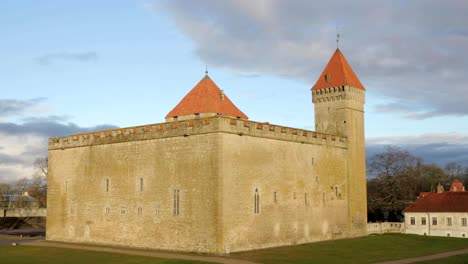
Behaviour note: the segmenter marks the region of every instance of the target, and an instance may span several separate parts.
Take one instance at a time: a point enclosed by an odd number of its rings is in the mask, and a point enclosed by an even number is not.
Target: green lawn
[[[382,261],[400,259],[427,255],[460,249],[468,248],[468,239],[458,238],[434,237],[400,234],[386,234],[382,235],[372,235],[362,238],[321,242],[295,246],[261,250],[230,254],[235,258],[246,259],[262,263],[275,263],[288,264],[311,263],[370,263]]]
[[[147,257],[128,255],[100,252],[81,250],[47,247],[25,246],[19,246],[15,247],[11,246],[0,246],[0,263],[17,264],[79,264],[85,263],[90,264],[96,263],[103,264],[141,264],[145,263],[152,264],[174,264],[205,263],[209,262],[188,261],[180,260],[168,260],[151,257]]]

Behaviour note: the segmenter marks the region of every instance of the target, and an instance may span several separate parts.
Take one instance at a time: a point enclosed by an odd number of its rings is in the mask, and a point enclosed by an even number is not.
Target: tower
[[[339,49],[337,49],[333,55],[312,89],[312,96],[315,107],[315,127],[317,132],[341,136],[347,138],[347,160],[348,212],[351,234],[357,236],[366,234],[367,212],[366,175],[365,158],[364,115],[365,89]]]

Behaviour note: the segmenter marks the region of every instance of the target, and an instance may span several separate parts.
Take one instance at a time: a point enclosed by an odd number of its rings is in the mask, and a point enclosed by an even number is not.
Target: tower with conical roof
[[[366,182],[365,153],[364,118],[365,89],[342,53],[339,49],[336,49],[330,60],[315,84],[312,88],[312,96],[315,107],[315,127],[317,132],[346,137],[348,145],[347,152],[347,177],[349,194],[348,197],[348,211],[350,227],[351,232],[355,235],[360,235],[366,232],[367,214]]]

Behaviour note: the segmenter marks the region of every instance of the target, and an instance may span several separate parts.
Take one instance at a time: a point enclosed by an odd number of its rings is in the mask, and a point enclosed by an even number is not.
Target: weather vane
[[[340,35],[338,31],[338,26],[336,29],[337,34],[336,32],[336,36],[337,50],[339,47],[339,40],[341,36]]]

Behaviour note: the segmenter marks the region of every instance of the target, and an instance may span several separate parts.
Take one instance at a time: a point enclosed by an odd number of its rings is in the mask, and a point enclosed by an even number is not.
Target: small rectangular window
[[[105,179],[105,191],[108,192],[109,190],[109,179]]]
[[[143,192],[143,188],[145,188],[143,186],[144,182],[143,178],[140,178],[140,192]]]
[[[461,218],[461,225],[463,226],[467,226],[467,218]]]
[[[309,200],[308,193],[305,193],[304,197],[305,205],[308,206],[309,206]]]
[[[105,212],[105,213],[107,216],[110,212],[110,208],[108,207],[106,207]]]
[[[274,195],[274,203],[277,203],[277,193],[275,190]]]
[[[411,217],[410,220],[410,225],[415,225],[415,217]]]
[[[122,215],[126,214],[126,207],[123,207],[122,205],[121,209],[121,213]]]
[[[178,216],[180,212],[179,209],[179,189],[175,189],[173,195],[173,214],[174,216]]]
[[[446,218],[447,226],[452,226],[452,218],[451,217],[448,217]]]
[[[155,209],[155,213],[158,218],[160,215],[160,208],[159,204],[156,204]]]
[[[138,210],[138,215],[142,215],[142,207],[139,207]]]
[[[432,225],[435,226],[436,226],[438,221],[437,222],[437,217],[432,217]]]
[[[426,217],[421,217],[421,225],[426,225]]]

